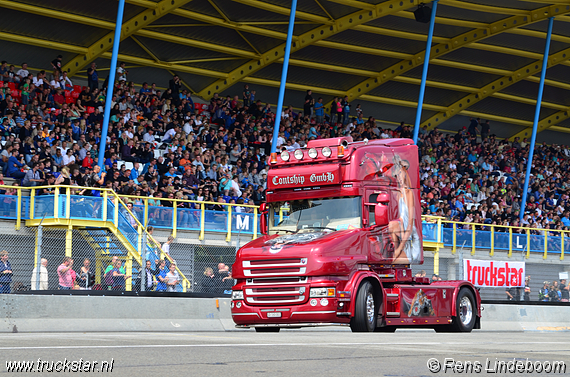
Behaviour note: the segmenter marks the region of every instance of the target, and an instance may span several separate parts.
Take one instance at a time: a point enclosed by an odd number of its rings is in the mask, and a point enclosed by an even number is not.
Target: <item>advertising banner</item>
[[[463,279],[469,281],[476,286],[481,287],[524,287],[525,267],[525,262],[476,260],[474,259],[464,259],[464,275]]]
[[[270,169],[268,179],[268,190],[277,189],[330,185],[339,184],[340,182],[340,165],[334,164],[336,165],[325,164],[327,165],[318,165],[302,166],[284,169]]]

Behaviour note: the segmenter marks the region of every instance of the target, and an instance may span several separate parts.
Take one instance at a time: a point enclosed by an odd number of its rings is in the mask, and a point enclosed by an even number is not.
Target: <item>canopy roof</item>
[[[539,128],[539,141],[570,144],[566,133],[570,132],[570,3],[566,0],[556,4],[541,0],[439,0],[421,125],[455,131],[469,124],[469,116],[491,120],[491,131],[501,137],[530,137],[549,16],[555,18]],[[207,100],[217,91],[221,95],[240,95],[245,82],[257,93],[256,98],[275,104],[277,99],[291,0],[126,0],[119,59],[127,63],[129,79],[138,84],[148,81],[163,87],[175,72],[193,93]],[[361,103],[365,115],[387,122],[414,122],[428,26],[413,19],[420,0],[299,0],[297,10],[285,103],[301,108],[307,88],[327,103],[334,96],[347,96],[353,104]],[[87,64],[95,60],[103,77],[108,69],[118,2],[114,0],[83,1],[71,0],[0,0],[3,21],[0,27],[0,47],[3,59],[16,64],[26,61],[32,69],[48,69],[54,56],[63,55],[64,68],[73,76],[85,76]]]

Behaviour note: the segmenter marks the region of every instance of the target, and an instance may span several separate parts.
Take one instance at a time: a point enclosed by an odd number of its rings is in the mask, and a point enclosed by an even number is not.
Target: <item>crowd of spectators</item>
[[[0,132],[3,139],[1,167],[5,176],[17,179],[25,186],[61,184],[113,188],[117,193],[158,198],[156,202],[171,206],[166,199],[187,199],[223,203],[258,204],[265,200],[267,157],[270,151],[275,115],[270,105],[257,98],[256,91],[246,85],[241,93],[224,96],[215,93],[206,106],[196,106],[177,75],[173,77],[162,91],[155,83],[143,83],[139,89],[129,79],[124,63],[119,64],[113,93],[103,172],[98,170],[98,151],[101,138],[107,79],[101,88],[96,64],[92,63],[87,71],[88,86],[78,87],[61,70],[61,55],[51,62],[49,79],[45,71],[30,74],[24,62],[18,71],[4,61],[0,67],[3,87],[0,93]],[[423,213],[469,223],[570,230],[570,187],[569,150],[562,146],[541,144],[535,150],[527,205],[523,220],[519,221],[526,163],[530,146],[526,139],[501,140],[491,133],[489,122],[471,118],[471,123],[455,134],[444,134],[436,128],[430,131],[423,127],[419,133],[421,193]],[[352,106],[347,97],[335,97],[329,109],[309,89],[303,101],[299,101],[300,113],[290,106],[283,109],[277,148],[291,150],[304,146],[311,139],[351,135],[354,140],[400,137],[412,137],[412,128],[403,123],[395,129],[381,129],[372,116],[365,119],[360,105]]]

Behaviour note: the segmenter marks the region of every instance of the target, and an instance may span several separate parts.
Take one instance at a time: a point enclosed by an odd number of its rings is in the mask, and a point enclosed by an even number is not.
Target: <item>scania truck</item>
[[[469,281],[444,281],[430,282],[429,278],[413,276],[411,266],[423,264],[422,226],[419,187],[419,163],[417,146],[409,139],[388,139],[353,142],[351,137],[310,140],[306,147],[270,155],[266,197],[268,202],[261,205],[260,229],[263,236],[248,243],[238,251],[233,268],[233,277],[237,280],[232,292],[231,312],[237,327],[253,327],[259,332],[276,332],[283,328],[329,325],[349,325],[353,332],[394,331],[400,327],[420,326],[442,331],[470,332],[473,328],[480,328],[481,305],[479,291]]]

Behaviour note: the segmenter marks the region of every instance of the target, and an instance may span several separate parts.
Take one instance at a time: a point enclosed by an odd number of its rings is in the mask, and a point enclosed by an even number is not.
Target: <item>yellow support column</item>
[[[145,198],[144,201],[144,224],[143,224],[146,228],[148,225],[148,198]]]
[[[526,258],[528,259],[530,255],[530,229],[527,229],[526,234],[527,232],[527,251]]]
[[[491,247],[490,256],[494,256],[494,226],[491,226]]]
[[[548,232],[545,228],[544,233],[544,254],[542,257],[542,259],[546,259],[548,255]]]
[[[440,266],[439,255],[439,251],[436,250],[434,253],[434,262],[433,260],[434,266],[434,274],[439,275]]]
[[[70,257],[72,257],[72,238],[73,232],[72,234],[73,227],[70,225],[69,224],[66,234],[66,241],[65,252],[65,256]]]
[[[253,239],[255,240],[257,237],[257,223],[258,209],[256,206],[254,209],[253,227]]]
[[[177,204],[178,204],[177,200],[174,200],[173,205],[173,226],[172,235],[175,239],[177,235]]]
[[[57,187],[55,188],[54,201],[54,208],[53,215],[55,219],[59,218],[59,194],[60,192],[59,187]]]
[[[471,255],[475,255],[476,247],[475,248],[476,238],[475,226],[473,223],[472,228],[472,248]]]
[[[560,260],[564,260],[564,231],[560,232],[560,236],[562,239],[562,244],[560,246]]]
[[[203,203],[201,203],[201,212],[200,225],[200,229],[199,240],[204,240],[205,222],[205,204]]]
[[[132,289],[132,260],[131,256],[126,258],[125,267],[125,271],[127,276],[131,276],[131,278],[125,280],[125,290],[127,291],[131,291]]]
[[[103,190],[103,194],[102,213],[102,220],[106,222],[107,220],[108,213],[107,212],[108,196],[108,192],[106,189],[104,192]]]
[[[228,205],[228,217],[227,226],[228,228],[227,233],[226,242],[230,242],[231,240],[231,235],[232,217],[231,219],[232,213],[232,206]]]
[[[117,229],[118,227],[119,209],[120,202],[119,201],[117,196],[114,196],[114,224]]]
[[[512,255],[512,229],[513,228],[509,227],[509,248],[508,257],[510,258]]]
[[[95,269],[96,273],[95,274],[95,283],[97,284],[101,284],[102,279],[101,279],[103,268],[102,254],[100,250],[96,250]]]
[[[18,188],[17,191],[17,218],[15,230],[19,230],[21,226],[21,211],[22,195],[21,188]]]
[[[458,225],[454,222],[453,221],[453,226],[452,243],[452,254],[455,254],[456,252],[456,225]]]
[[[70,218],[70,202],[71,200],[70,189],[68,186],[66,189],[66,199],[65,214],[65,218],[68,219]]]
[[[30,199],[30,204],[29,215],[30,220],[32,220],[34,219],[35,195],[35,188],[31,188]]]

